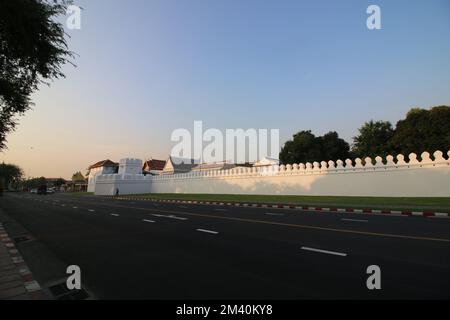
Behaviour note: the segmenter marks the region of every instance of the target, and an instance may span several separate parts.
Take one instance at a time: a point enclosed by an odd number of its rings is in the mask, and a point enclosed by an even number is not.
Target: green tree
[[[313,162],[316,161],[320,162],[321,161],[344,159],[349,157],[349,144],[339,137],[336,132],[330,132],[322,136],[317,137],[309,131],[301,131],[295,134],[292,140],[287,141],[281,150],[279,157],[281,162],[285,164]]]
[[[387,121],[375,121],[372,120],[365,123],[359,130],[359,134],[353,138],[353,146],[352,151],[355,156],[360,158],[381,156],[384,157],[392,152],[392,148],[390,144],[390,140],[394,134],[394,130],[391,123]]]
[[[349,153],[350,148],[349,144],[344,140],[339,137],[337,132],[331,131],[320,138],[322,153],[321,157],[322,157],[321,161],[333,160],[334,161],[339,159],[344,160],[350,157],[350,151]]]
[[[67,6],[73,1],[69,0],[0,0],[0,150],[5,148],[7,134],[14,130],[17,123],[17,115],[21,115],[32,106],[31,94],[38,89],[39,85],[64,76],[61,70],[62,65],[68,62],[73,55],[67,48],[63,23],[55,21],[59,16],[65,14]]]
[[[12,184],[13,184],[17,185],[21,180],[23,176],[23,171],[19,166],[12,164],[7,164],[3,163],[1,164],[0,165],[0,188],[5,188]]]
[[[45,177],[41,177],[37,178],[30,178],[23,181],[23,184],[24,188],[29,190],[32,189],[37,188],[41,186],[47,185],[47,181]]]
[[[411,109],[407,114],[405,119],[398,121],[395,132],[390,142],[392,148],[396,153],[400,153],[407,155],[412,152],[419,155],[425,151],[432,153],[437,150],[447,153],[450,148],[450,106],[437,106],[429,110],[417,108]]]

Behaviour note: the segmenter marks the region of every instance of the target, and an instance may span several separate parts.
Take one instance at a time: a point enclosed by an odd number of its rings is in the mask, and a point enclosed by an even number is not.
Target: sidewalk
[[[0,221],[0,300],[4,300],[8,299],[15,300],[40,300],[47,299],[40,286],[34,279],[29,269],[25,263],[19,252],[16,248],[13,241],[9,237],[2,223]]]

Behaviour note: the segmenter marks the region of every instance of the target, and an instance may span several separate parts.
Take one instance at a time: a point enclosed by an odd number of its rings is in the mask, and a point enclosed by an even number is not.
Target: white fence
[[[447,159],[443,157],[443,152],[436,151],[432,160],[429,153],[423,152],[420,162],[415,154],[410,154],[406,162],[403,155],[398,155],[395,159],[389,155],[385,160],[378,156],[373,162],[371,158],[342,161],[286,165],[269,167],[238,168],[229,170],[194,172],[182,174],[147,177],[140,175],[104,175],[98,177],[95,194],[112,195],[118,186],[120,194],[143,193],[206,193],[229,194],[269,194],[302,195],[357,196],[367,196],[450,197],[450,150]]]

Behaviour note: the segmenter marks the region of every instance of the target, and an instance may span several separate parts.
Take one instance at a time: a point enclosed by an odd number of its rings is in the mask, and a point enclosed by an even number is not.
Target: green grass
[[[428,210],[435,211],[450,212],[450,198],[438,197],[430,197],[426,198],[416,197],[354,197],[332,196],[300,196],[278,195],[242,195],[212,194],[146,194],[138,196],[147,198],[158,199],[191,200],[230,202],[274,203],[278,203],[311,206],[344,207],[399,210]]]

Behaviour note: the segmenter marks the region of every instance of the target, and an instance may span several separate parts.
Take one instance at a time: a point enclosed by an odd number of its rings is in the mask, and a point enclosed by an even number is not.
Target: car
[[[33,189],[32,190],[31,188],[30,193],[35,194],[39,193],[38,192],[38,189],[36,188]]]
[[[44,184],[44,186],[40,186],[37,190],[37,194],[39,194],[43,195],[47,194],[47,188]]]

